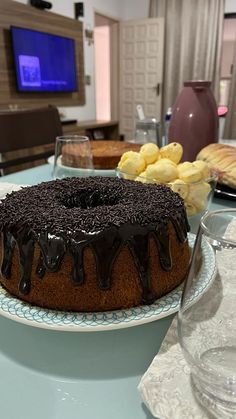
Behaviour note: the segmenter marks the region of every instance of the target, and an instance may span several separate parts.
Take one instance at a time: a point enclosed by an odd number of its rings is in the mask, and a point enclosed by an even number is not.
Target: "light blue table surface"
[[[148,419],[153,418],[144,405],[138,392],[137,386],[143,374],[156,354],[172,320],[173,315],[157,321],[125,329],[102,332],[80,333],[50,331],[23,325],[7,319],[0,316],[0,417],[6,419],[138,419]],[[38,167],[2,177],[0,181],[21,184],[34,184],[51,179],[52,166],[47,164]],[[218,209],[226,207],[236,207],[235,202],[218,199],[214,199],[210,209]]]

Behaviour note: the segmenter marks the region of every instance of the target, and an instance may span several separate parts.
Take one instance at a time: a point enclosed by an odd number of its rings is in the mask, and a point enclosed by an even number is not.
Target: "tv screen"
[[[11,27],[13,52],[16,72],[17,87],[19,91],[44,92],[72,92],[77,90],[76,66],[75,59],[75,42],[73,39],[33,30],[19,27]]]

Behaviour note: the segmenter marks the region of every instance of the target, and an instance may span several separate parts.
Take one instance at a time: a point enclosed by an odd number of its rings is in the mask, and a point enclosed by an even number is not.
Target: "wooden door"
[[[134,137],[136,117],[136,106],[140,103],[143,107],[145,115],[147,118],[154,117],[160,120],[161,116],[162,85],[163,73],[164,30],[164,18],[147,18],[149,19],[132,20],[120,22],[120,133],[125,135],[125,140],[132,140]]]

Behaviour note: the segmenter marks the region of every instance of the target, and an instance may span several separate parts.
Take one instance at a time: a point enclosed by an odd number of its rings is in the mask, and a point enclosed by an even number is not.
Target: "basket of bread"
[[[117,170],[117,175],[122,178],[135,180],[145,183],[154,183],[165,184],[178,194],[183,198],[188,216],[192,216],[203,212],[207,207],[217,180],[215,173],[211,172],[207,163],[203,160],[197,160],[193,162],[186,162],[180,163],[182,157],[183,151],[182,145],[176,142],[173,142],[161,148],[152,143],[145,144],[141,147],[139,152],[128,151],[123,154],[119,162]]]

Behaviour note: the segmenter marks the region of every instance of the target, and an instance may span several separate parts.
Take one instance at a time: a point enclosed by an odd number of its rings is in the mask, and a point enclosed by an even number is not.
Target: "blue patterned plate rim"
[[[31,305],[16,298],[10,295],[5,289],[0,286],[0,315],[12,320],[28,325],[45,329],[49,329],[62,331],[85,332],[110,330],[119,329],[135,326],[154,321],[168,316],[178,311],[180,306],[183,284],[182,284],[166,295],[157,300],[151,305],[145,305],[123,310],[90,313],[66,312],[47,309]],[[193,302],[200,298],[203,293],[208,289],[215,275],[215,269],[216,265],[214,251],[206,240],[202,242],[203,257],[203,263],[200,280],[193,290],[189,300]],[[190,247],[194,247],[195,235],[190,233],[188,236]]]

